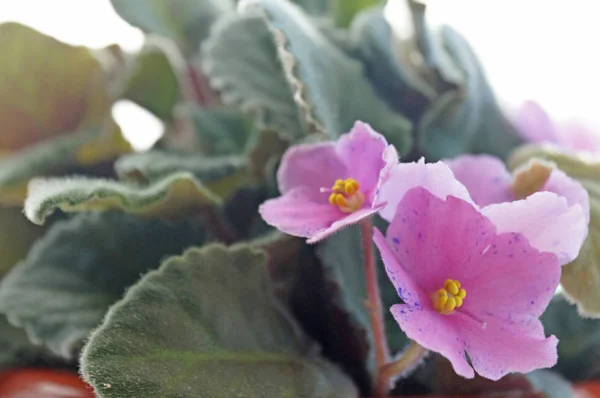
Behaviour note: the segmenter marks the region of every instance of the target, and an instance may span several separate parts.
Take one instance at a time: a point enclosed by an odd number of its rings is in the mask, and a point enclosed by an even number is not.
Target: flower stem
[[[410,345],[397,361],[385,365],[380,371],[380,379],[387,381],[396,376],[405,374],[417,365],[427,353],[427,349],[421,346],[413,340]]]
[[[387,343],[384,326],[383,313],[375,264],[372,235],[373,229],[371,219],[365,219],[360,222],[362,239],[362,244],[366,282],[368,305],[371,327],[373,331],[376,365],[378,370],[375,392],[375,397],[385,397],[388,393],[388,384],[387,379],[382,379],[382,370],[387,363],[389,358]]]

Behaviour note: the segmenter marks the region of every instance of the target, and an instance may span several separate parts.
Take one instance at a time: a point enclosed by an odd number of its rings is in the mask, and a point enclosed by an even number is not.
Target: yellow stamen
[[[329,197],[329,203],[334,206],[338,207],[343,213],[351,213],[360,209],[364,203],[365,199],[363,194],[360,191],[360,184],[354,178],[349,178],[345,180],[337,179],[332,188],[332,192]]]
[[[461,307],[466,296],[466,290],[462,288],[460,282],[452,279],[449,279],[444,282],[444,287],[434,292],[431,296],[433,307],[439,312],[444,315],[452,313],[457,308]]]

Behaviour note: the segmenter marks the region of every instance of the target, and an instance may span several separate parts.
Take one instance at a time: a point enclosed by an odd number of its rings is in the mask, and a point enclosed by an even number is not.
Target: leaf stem
[[[382,370],[387,363],[389,358],[387,343],[384,326],[382,303],[381,302],[375,263],[372,234],[373,234],[373,228],[371,218],[360,221],[362,240],[362,244],[366,282],[367,296],[371,327],[373,331],[377,372],[375,394],[376,397],[385,397],[388,393],[388,384],[387,379],[382,379]]]
[[[421,361],[428,351],[428,350],[414,341],[412,341],[406,350],[397,361],[395,361],[384,366],[380,371],[380,379],[386,382],[396,376],[405,374],[413,368],[417,363]]]

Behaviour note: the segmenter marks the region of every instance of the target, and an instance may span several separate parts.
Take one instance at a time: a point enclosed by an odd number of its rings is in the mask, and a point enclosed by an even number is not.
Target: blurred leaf
[[[412,125],[402,116],[393,112],[385,102],[378,97],[368,81],[363,75],[363,69],[360,63],[344,54],[322,34],[301,9],[286,0],[258,0],[254,2],[243,3],[242,12],[250,13],[262,11],[270,25],[287,78],[294,91],[294,98],[309,126],[309,131],[317,131],[330,138],[334,138],[350,130],[357,119],[371,124],[374,129],[384,134],[390,143],[394,144],[401,153],[405,154],[410,150],[411,140],[410,130]]]
[[[111,0],[114,9],[122,18],[132,25],[139,28],[148,33],[154,33],[168,38],[174,41],[188,54],[193,54],[197,52],[202,41],[206,39],[214,22],[227,12],[235,11],[234,0]]]
[[[37,224],[43,224],[47,216],[59,209],[65,212],[74,212],[96,210],[118,209],[141,216],[148,217],[158,216],[170,218],[176,218],[189,213],[194,209],[200,209],[220,204],[221,199],[214,193],[204,186],[191,173],[183,172],[170,175],[147,186],[139,186],[110,180],[78,178],[52,179],[38,179],[32,180],[29,186],[29,194],[25,203],[25,214],[33,222]]]
[[[290,0],[300,6],[309,13],[320,16],[323,15],[327,15],[331,12],[332,4],[332,0]]]
[[[4,315],[0,315],[0,370],[4,370],[10,368],[24,365],[34,360],[39,356],[45,352],[44,347],[34,345],[28,338],[24,330],[11,326]]]
[[[526,377],[533,386],[536,391],[543,392],[547,398],[574,398],[574,393],[570,383],[555,372],[545,369],[541,369],[527,374]]]
[[[282,155],[289,146],[291,142],[282,138],[275,130],[265,129],[258,132],[250,143],[249,155],[251,163],[253,175],[260,179],[264,179],[268,178],[268,168],[271,163],[281,158]]]
[[[153,38],[153,40],[147,40],[143,48],[133,59],[128,73],[123,96],[143,107],[162,120],[172,120],[174,108],[180,97],[180,86],[176,69],[160,41]]]
[[[114,121],[110,120],[102,130],[93,129],[59,137],[51,140],[40,142],[7,157],[0,158],[0,203],[21,206],[27,194],[27,184],[31,178],[39,176],[49,176],[61,174],[76,165],[89,166],[118,157],[121,154],[132,151],[130,144],[121,136],[121,131]]]
[[[564,153],[551,146],[540,147],[532,145],[528,145],[520,148],[511,155],[508,166],[513,170],[526,163],[531,159],[539,158],[552,162],[561,170],[571,177],[579,181],[588,192],[590,205],[590,220],[588,234],[577,258],[572,262],[562,268],[561,283],[565,293],[572,301],[576,302],[580,313],[586,316],[600,317],[600,160],[588,160],[573,154]]]
[[[0,207],[0,279],[15,265],[21,260],[25,258],[29,249],[33,242],[43,235],[46,229],[32,224],[23,214],[21,208],[8,208]]]
[[[417,123],[433,98],[433,93],[422,86],[419,82],[412,79],[410,73],[400,61],[400,57],[395,51],[393,31],[384,17],[382,7],[377,7],[360,13],[353,22],[350,28],[351,53],[364,64],[366,75],[373,84],[379,95],[386,100],[394,110],[404,115],[413,123]]]
[[[94,388],[99,397],[120,397],[136,395],[147,397],[235,396],[278,397],[356,397],[357,393],[350,380],[332,365],[316,355],[315,348],[272,297],[266,278],[264,255],[246,246],[228,249],[218,244],[200,249],[191,249],[182,256],[169,259],[159,270],[151,272],[127,292],[125,298],[111,309],[102,326],[94,332],[84,351],[81,362],[83,376]]]
[[[0,147],[0,153],[17,151],[36,143],[80,130],[88,126],[95,126],[101,124],[112,103],[106,88],[106,77],[99,61],[88,48],[71,46],[18,23],[8,22],[0,25],[0,52],[5,55],[0,61],[0,125],[2,129]]]
[[[578,313],[576,307],[570,304],[565,298],[558,296],[553,299],[541,318],[547,335],[554,334],[559,339],[558,352],[558,364],[552,369],[557,371],[570,380],[577,381],[600,377],[600,319],[584,319]]]
[[[257,118],[259,129],[269,129],[277,131],[282,137],[296,139],[306,135],[306,130],[293,99],[293,94],[287,81],[271,34],[263,18],[258,16],[243,16],[232,14],[217,23],[210,38],[205,42],[202,49],[203,59],[202,67],[208,77],[213,88],[219,92],[224,103],[239,107],[243,112]]]
[[[352,326],[355,341],[352,345],[353,349],[360,358],[360,362],[352,365],[368,370],[371,378],[376,374],[373,337],[368,309],[366,303],[368,298],[366,289],[360,227],[354,226],[345,229],[318,244],[317,253],[325,272],[325,278],[329,286],[330,300],[342,311],[349,315]],[[393,286],[385,273],[385,268],[376,254],[378,275],[383,305],[386,330],[390,351],[394,354],[405,348],[409,341],[399,327],[388,309],[393,305],[401,302]],[[346,357],[350,357],[350,353],[345,353]]]
[[[12,323],[26,329],[32,341],[45,344],[56,354],[66,358],[74,358],[90,332],[100,324],[109,306],[121,298],[126,288],[138,280],[143,273],[158,267],[165,256],[180,253],[191,245],[201,245],[205,235],[198,226],[190,223],[173,224],[160,220],[145,221],[117,212],[85,213],[55,224],[44,238],[35,244],[24,262],[12,270],[0,283],[0,312],[6,314]]]
[[[348,27],[354,19],[355,15],[364,9],[370,8],[380,4],[384,1],[380,0],[334,0],[333,2],[334,18],[338,26]]]

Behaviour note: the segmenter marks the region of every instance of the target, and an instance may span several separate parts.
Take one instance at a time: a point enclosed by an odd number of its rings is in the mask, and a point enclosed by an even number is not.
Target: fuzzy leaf
[[[590,205],[590,219],[588,235],[582,246],[578,257],[572,262],[562,268],[561,284],[567,297],[576,303],[581,314],[592,317],[600,317],[600,161],[585,158],[572,154],[564,153],[550,146],[539,147],[531,145],[527,145],[520,148],[512,154],[509,163],[511,169],[516,169],[531,159],[538,158],[552,162],[561,170],[571,177],[579,181],[588,192]]]
[[[22,366],[32,362],[45,353],[44,347],[34,345],[28,338],[24,330],[12,326],[8,321],[5,316],[0,315],[0,370],[4,370],[13,367]]]
[[[410,150],[411,140],[410,130],[412,125],[402,116],[393,112],[383,100],[379,98],[364,75],[362,66],[342,52],[324,36],[300,8],[286,0],[256,0],[243,3],[242,12],[251,13],[263,13],[270,25],[287,78],[294,91],[294,98],[309,126],[309,131],[317,131],[332,139],[350,130],[357,119],[371,124],[374,129],[384,134],[390,143],[394,144],[401,153],[406,153]]]
[[[242,16],[233,14],[224,18],[215,25],[211,36],[204,44],[202,49],[203,59],[202,67],[213,88],[219,92],[223,101],[228,104],[237,106],[245,113],[256,117],[259,129],[271,128],[277,131],[281,136],[295,139],[305,135],[306,131],[293,98],[293,94],[286,80],[282,65],[278,58],[275,44],[264,19],[258,16]]]
[[[36,143],[101,123],[112,102],[105,87],[104,74],[101,64],[90,50],[84,47],[71,46],[18,23],[9,22],[0,25],[0,51],[8,56],[3,56],[0,61],[0,121],[2,139],[0,143],[0,154],[17,151]],[[44,54],[43,67],[40,67],[40,54]]]
[[[143,107],[159,118],[165,120],[172,120],[174,108],[180,97],[180,88],[176,69],[158,40],[147,40],[141,51],[133,59],[126,81],[123,96]]]
[[[10,208],[0,207],[0,278],[4,275],[15,265],[21,260],[25,258],[29,249],[33,242],[43,235],[46,229],[32,224],[23,214],[20,207]]]
[[[353,346],[357,352],[362,347],[362,363],[353,365],[365,367],[373,378],[376,372],[373,339],[373,334],[370,323],[369,313],[365,303],[367,299],[360,228],[355,226],[346,229],[323,241],[318,245],[317,254],[324,268],[326,280],[331,284],[330,298],[340,310],[348,314],[352,323],[355,342]],[[409,341],[398,326],[389,309],[394,304],[400,303],[400,299],[385,273],[385,269],[378,254],[375,253],[377,261],[376,265],[383,304],[386,330],[390,351],[394,354],[405,348]]]
[[[191,54],[197,52],[202,41],[208,37],[210,29],[214,22],[224,14],[234,10],[234,0],[111,0],[114,9],[122,18],[132,25],[141,29],[146,32],[164,36],[176,42],[186,53]]]
[[[350,380],[332,365],[315,355],[314,347],[272,297],[266,278],[265,255],[246,246],[228,249],[217,244],[200,249],[191,249],[182,256],[169,259],[159,270],[151,272],[127,292],[125,298],[111,309],[102,326],[94,332],[84,351],[81,362],[82,374],[101,398],[126,397],[135,395],[147,397],[242,396],[271,397],[356,397],[357,393]]]
[[[555,334],[560,342],[558,346],[558,363],[553,369],[572,381],[580,381],[600,377],[600,320],[582,318],[578,313],[577,308],[562,297],[555,297],[541,317],[546,335]]]
[[[131,152],[132,148],[128,142],[122,137],[120,128],[111,120],[106,127],[100,130],[93,129],[59,137],[38,143],[7,157],[0,158],[0,203],[21,206],[27,194],[27,184],[30,179],[39,176],[49,176],[61,174],[75,166],[90,166],[113,159],[124,153]]]
[[[34,179],[29,185],[29,194],[25,203],[25,214],[33,222],[37,224],[43,224],[46,217],[58,209],[67,212],[74,212],[96,210],[121,209],[127,212],[146,217],[160,216],[167,217],[177,217],[187,213],[194,209],[201,209],[219,204],[221,199],[214,193],[204,186],[191,173],[183,172],[168,176],[147,186],[139,186],[110,180],[78,178],[60,179]]]
[[[133,284],[147,271],[158,268],[162,259],[166,256],[180,253],[191,245],[201,245],[204,239],[204,232],[197,225],[190,223],[173,224],[160,220],[144,221],[118,212],[80,214],[68,220],[55,223],[47,235],[35,244],[24,262],[13,269],[0,283],[0,312],[7,315],[11,323],[25,328],[32,341],[45,344],[56,354],[66,358],[73,358],[90,332],[100,324],[109,306],[118,301],[129,286]]]

